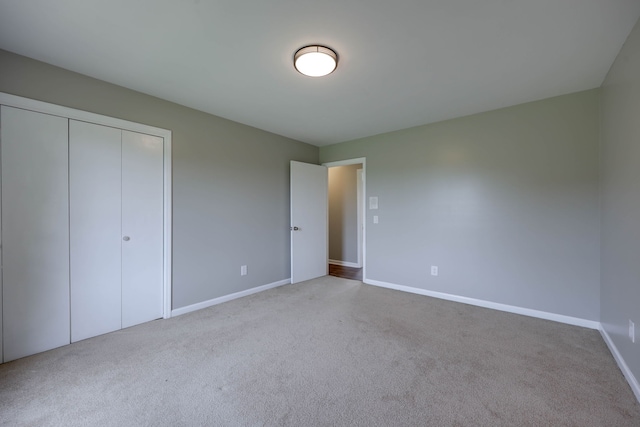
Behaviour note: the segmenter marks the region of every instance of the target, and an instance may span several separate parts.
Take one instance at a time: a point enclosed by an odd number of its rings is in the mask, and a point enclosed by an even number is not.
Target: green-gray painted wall
[[[320,148],[320,161],[326,162],[365,157],[367,166],[367,196],[379,197],[378,211],[367,210],[366,253],[366,275],[367,279],[505,304],[595,321],[599,320],[600,269],[598,148],[599,144],[599,91],[596,89]],[[439,266],[439,277],[430,276],[430,265]],[[379,216],[379,224],[371,223],[374,214]]]
[[[609,72],[602,89],[602,241],[601,320],[603,326],[635,377],[636,381],[640,381],[640,20],[635,26]],[[636,341],[632,343],[628,335],[628,320],[634,320]]]

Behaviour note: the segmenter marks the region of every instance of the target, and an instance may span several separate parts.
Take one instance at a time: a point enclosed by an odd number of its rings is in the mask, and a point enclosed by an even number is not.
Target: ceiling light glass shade
[[[297,71],[305,75],[313,77],[318,77],[327,75],[333,72],[337,66],[337,54],[332,50],[326,47],[314,45],[301,48],[295,53],[294,60],[294,65]]]

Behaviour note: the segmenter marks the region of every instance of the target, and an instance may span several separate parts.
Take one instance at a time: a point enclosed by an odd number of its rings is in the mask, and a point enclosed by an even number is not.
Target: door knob
[[[299,230],[299,227],[295,226],[290,228],[292,229],[290,230],[297,231]]]
[[[129,241],[130,239],[130,237],[128,236],[124,236],[123,239],[125,241]]]

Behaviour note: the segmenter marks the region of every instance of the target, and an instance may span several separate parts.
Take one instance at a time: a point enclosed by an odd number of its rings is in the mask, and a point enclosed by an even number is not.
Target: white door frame
[[[363,281],[365,281],[367,276],[366,275],[366,206],[365,202],[366,198],[366,157],[359,158],[356,158],[338,161],[321,163],[328,168],[340,166],[344,166],[358,164],[362,164],[362,192],[361,196],[362,210],[362,216],[358,222],[361,223],[361,227],[358,227],[362,237],[358,239],[358,255],[362,254],[361,264],[363,269]]]
[[[356,176],[357,192],[357,263],[359,268],[363,268],[363,240],[364,232],[363,228],[365,223],[364,218],[365,206],[364,191],[364,173],[363,169],[359,169]]]
[[[163,138],[164,144],[164,184],[164,200],[163,211],[164,223],[163,250],[164,254],[163,267],[163,318],[171,318],[172,296],[172,182],[172,166],[171,162],[172,132],[169,130],[132,122],[44,102],[0,92],[0,104],[66,118],[98,124],[155,136]]]

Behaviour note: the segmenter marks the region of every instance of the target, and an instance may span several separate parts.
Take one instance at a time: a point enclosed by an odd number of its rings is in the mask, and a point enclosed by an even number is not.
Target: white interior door
[[[0,363],[57,347],[84,338],[171,314],[171,132],[165,130],[0,93],[0,144],[2,180],[0,184],[1,219],[0,230],[0,250],[4,266],[0,271]],[[122,148],[123,131],[128,143],[123,153]],[[124,236],[130,237],[128,245],[124,245]],[[74,142],[70,144],[70,128]]]
[[[290,181],[291,189],[291,282],[296,283],[327,275],[328,271],[328,175],[327,167],[294,161],[291,161]]]
[[[71,334],[72,342],[121,329],[121,156],[121,129],[70,120],[69,161],[70,187],[70,206]]]
[[[129,131],[122,131],[122,319],[122,327],[127,327],[163,317],[163,153],[164,142],[162,138]]]
[[[69,310],[69,235],[68,184],[68,120],[60,117],[3,106],[0,113],[2,123],[1,132],[2,193],[3,323],[3,349],[5,362],[70,343]]]

